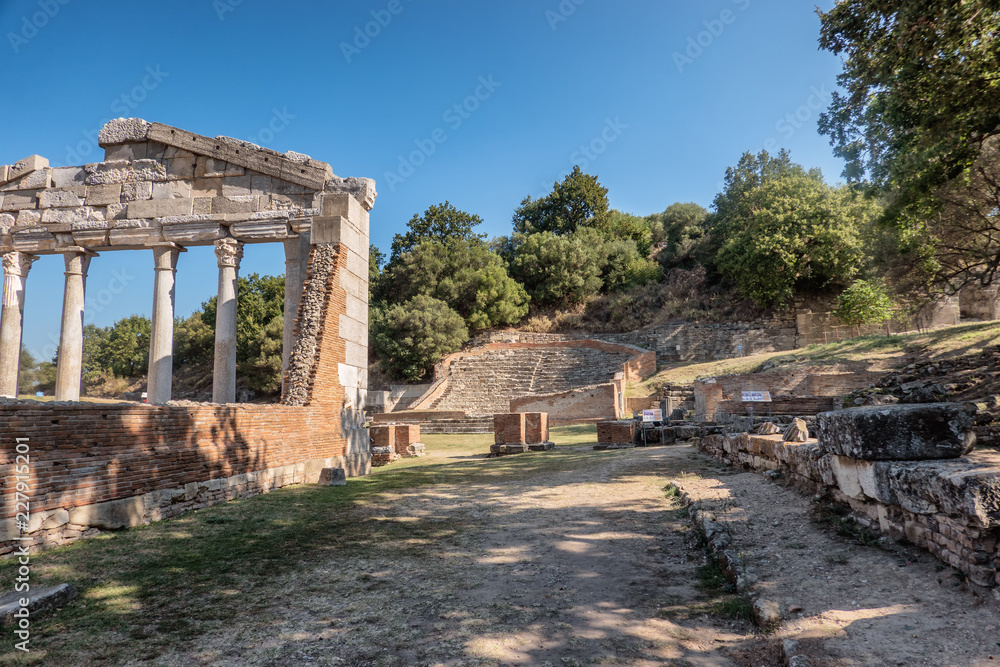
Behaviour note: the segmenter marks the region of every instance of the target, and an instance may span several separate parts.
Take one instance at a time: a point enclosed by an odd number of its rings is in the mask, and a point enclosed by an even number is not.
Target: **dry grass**
[[[854,370],[888,371],[905,366],[917,358],[937,359],[977,354],[987,347],[1000,344],[1000,322],[989,322],[978,324],[964,324],[927,332],[881,336],[866,336],[823,345],[813,345],[791,351],[766,353],[711,362],[690,364],[671,364],[641,383],[630,386],[628,396],[647,396],[656,392],[659,386],[669,383],[690,383],[699,378],[752,373],[770,369],[794,369],[804,367],[823,367],[830,369],[849,367]]]

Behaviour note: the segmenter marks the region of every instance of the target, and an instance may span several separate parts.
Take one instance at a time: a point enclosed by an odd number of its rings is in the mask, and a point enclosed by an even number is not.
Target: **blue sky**
[[[660,0],[510,0],[500,3],[417,0],[368,0],[353,3],[244,0],[177,0],[167,3],[67,0],[0,0],[0,53],[8,73],[0,114],[0,163],[10,164],[37,152],[56,166],[100,161],[95,133],[108,118],[133,115],[208,135],[229,135],[282,151],[293,149],[330,163],[337,175],[374,177],[380,193],[371,217],[371,241],[385,251],[413,214],[445,200],[484,219],[483,233],[508,234],[512,211],[525,195],[541,196],[576,163],[600,178],[615,208],[643,215],[660,211],[675,201],[694,201],[709,207],[728,167],[745,151],[787,147],[796,162],[821,169],[835,183],[843,166],[816,130],[816,120],[834,88],[840,62],[817,47],[819,24],[813,4],[794,0],[713,0],[695,3]],[[87,321],[104,326],[132,313],[152,312],[152,252],[106,252],[91,262]],[[28,280],[24,343],[35,354],[50,357],[58,340],[63,276],[62,258],[47,256],[36,263]],[[177,315],[188,315],[216,291],[216,264],[210,248],[192,248],[180,258],[177,280]],[[284,272],[281,244],[248,246],[240,274]]]

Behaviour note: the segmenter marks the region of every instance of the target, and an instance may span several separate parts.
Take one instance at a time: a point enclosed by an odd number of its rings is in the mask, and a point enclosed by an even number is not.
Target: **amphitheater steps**
[[[449,385],[444,394],[436,400],[432,408],[442,410],[462,410],[469,414],[486,415],[509,410],[509,400],[522,396],[556,393],[611,381],[629,356],[588,348],[520,348],[488,351],[459,357],[451,365],[449,371]]]

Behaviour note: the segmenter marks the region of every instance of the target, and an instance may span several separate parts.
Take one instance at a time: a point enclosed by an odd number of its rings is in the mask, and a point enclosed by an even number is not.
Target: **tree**
[[[896,308],[883,283],[864,280],[856,280],[839,295],[836,302],[835,316],[847,325],[856,327],[859,335],[861,325],[880,324],[891,319],[895,315]]]
[[[415,214],[407,224],[409,231],[404,234],[396,234],[392,242],[389,266],[395,265],[402,254],[411,251],[423,241],[435,241],[446,244],[460,240],[470,241],[478,239],[483,240],[485,236],[476,234],[473,229],[484,222],[479,216],[457,209],[446,200],[443,204],[429,206],[422,216]]]
[[[452,309],[461,315],[470,329],[479,329],[517,323],[528,311],[528,296],[524,289],[508,275],[502,259],[481,240],[477,239],[454,239],[448,243],[426,240],[399,257],[395,265],[388,268],[383,278],[383,296],[397,302],[407,301],[418,295],[430,296],[444,302]]]
[[[95,365],[91,368],[85,367],[85,373],[89,370],[103,371],[121,378],[132,378],[145,374],[148,369],[151,323],[150,319],[144,316],[134,315],[122,319],[103,332],[94,326],[90,337],[89,346],[93,346],[92,359]],[[85,342],[85,351],[88,346]]]
[[[876,206],[847,187],[835,188],[826,185],[818,171],[805,172],[801,167],[789,163],[777,174],[772,173],[756,181],[727,173],[727,182],[732,184],[735,191],[722,193],[716,199],[720,204],[712,234],[719,248],[716,260],[717,270],[744,295],[761,307],[786,305],[798,289],[825,289],[835,285],[846,285],[865,265],[863,231],[878,212]],[[741,162],[753,158],[746,154]]]
[[[515,211],[513,218],[514,230],[518,233],[530,234],[540,232],[550,232],[556,234],[566,234],[571,233],[581,226],[591,226],[599,229],[607,227],[610,223],[610,213],[606,188],[602,187],[595,176],[583,173],[579,166],[575,166],[572,172],[561,182],[554,183],[552,192],[546,196],[536,200],[526,197]]]
[[[527,235],[517,251],[511,266],[511,274],[524,285],[532,299],[537,302],[563,306],[576,303],[599,292],[603,284],[601,273],[603,263],[601,254],[602,244],[596,244],[593,230],[580,230],[579,233],[560,236],[548,231]]]
[[[633,241],[638,255],[644,258],[648,256],[652,247],[652,234],[649,223],[642,217],[612,209],[607,217],[595,220],[586,225],[595,229],[602,233],[610,241],[629,240]]]
[[[249,389],[270,393],[280,388],[281,371],[280,352],[283,340],[284,294],[284,277],[253,274],[238,279],[237,300],[237,371]],[[210,329],[214,338],[217,309],[217,297],[213,296],[202,305],[201,319]],[[275,366],[273,350],[277,345],[278,361]],[[274,325],[275,319],[283,322],[281,327]],[[193,334],[201,333],[193,330]]]
[[[22,346],[19,361],[18,388],[18,394],[33,394],[38,383],[39,379],[39,366],[38,362],[30,352]]]
[[[200,310],[185,318],[176,318],[174,329],[173,362],[174,370],[187,366],[207,363],[214,358],[214,327],[209,326]]]
[[[404,303],[398,303],[391,306],[374,321],[373,337],[376,351],[385,370],[396,374],[410,381],[418,381],[424,378],[436,362],[446,355],[459,350],[468,339],[468,332],[462,317],[441,300],[425,295],[418,295]]]
[[[370,243],[369,252],[369,303],[373,302],[376,296],[379,292],[379,285],[382,275],[382,268],[385,263],[385,255],[374,245]]]
[[[820,12],[821,24],[820,46],[843,57],[843,70],[837,79],[846,94],[834,93],[829,110],[820,116],[819,130],[830,137],[836,155],[848,161],[844,175],[853,181],[868,177],[881,192],[893,196],[884,218],[898,222],[923,218],[937,208],[936,190],[970,170],[989,138],[1000,131],[1000,8],[993,0],[925,0],[921,2],[900,3],[881,0],[841,0],[829,12]]]
[[[933,258],[930,264],[938,283],[955,291],[972,282],[987,286],[997,280],[1000,269],[1000,137],[994,137],[986,143],[981,154],[964,177],[954,179],[937,190],[935,194],[940,204],[936,212],[927,219],[923,230],[933,251]]]
[[[664,267],[692,268],[696,262],[695,258],[696,248],[705,235],[709,212],[698,204],[677,202],[671,205],[661,213],[649,215],[646,219],[650,229],[653,242],[665,244],[657,257]]]

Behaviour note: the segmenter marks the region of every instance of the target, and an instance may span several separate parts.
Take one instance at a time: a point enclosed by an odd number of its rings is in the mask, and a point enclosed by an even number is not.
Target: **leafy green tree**
[[[418,381],[427,376],[434,364],[444,356],[460,349],[469,337],[463,318],[443,301],[426,295],[418,295],[404,303],[398,303],[391,306],[373,321],[373,337],[375,348],[383,369],[411,381]]]
[[[646,283],[657,282],[662,278],[662,270],[657,262],[649,260],[637,250],[635,241],[631,239],[619,239],[605,242],[600,248],[602,288],[604,292],[609,293],[626,290]]]
[[[577,303],[599,292],[603,284],[601,274],[604,263],[602,254],[603,244],[599,242],[595,245],[595,232],[581,229],[579,233],[558,236],[548,231],[527,235],[517,251],[511,266],[511,274],[525,287],[534,302],[563,306]]]
[[[214,358],[214,327],[208,325],[200,310],[185,318],[176,318],[174,329],[173,362],[174,370],[187,366],[207,363]]]
[[[19,360],[18,391],[19,394],[33,394],[39,379],[39,366],[38,362],[35,358],[26,348],[22,347]]]
[[[85,324],[83,328],[82,367],[84,383],[91,381],[103,373],[112,373],[110,366],[106,364],[105,350],[108,346],[108,337],[111,327],[98,327],[92,324]],[[55,357],[58,358],[58,352]]]
[[[991,0],[931,0],[897,3],[880,0],[841,0],[829,12],[820,12],[821,24],[820,47],[842,56],[843,70],[837,79],[845,94],[835,92],[828,111],[820,116],[820,131],[829,136],[836,154],[848,162],[844,175],[853,181],[868,177],[881,192],[892,195],[885,219],[923,218],[937,206],[936,190],[971,169],[987,140],[1000,131],[1000,5]]]
[[[836,317],[849,326],[855,326],[860,334],[860,325],[879,324],[891,320],[897,309],[896,305],[887,290],[883,283],[859,279],[855,281],[838,296],[834,313]]]
[[[250,343],[262,336],[265,328],[277,316],[283,316],[284,304],[284,276],[264,276],[254,273],[247,277],[239,277],[237,288],[237,358],[244,360],[250,358]],[[214,336],[217,311],[217,297],[212,296],[202,307],[202,320],[211,327]]]
[[[523,287],[511,279],[501,258],[480,239],[454,239],[448,243],[426,240],[399,257],[395,265],[389,267],[383,278],[383,296],[395,302],[407,301],[418,295],[431,296],[444,302],[462,316],[470,330],[517,323],[528,311],[528,297]]]
[[[563,181],[554,183],[552,192],[546,196],[536,200],[527,196],[515,211],[513,218],[514,229],[516,233],[530,234],[540,232],[550,232],[556,234],[566,234],[571,233],[581,226],[590,226],[598,229],[607,228],[610,224],[610,211],[607,196],[607,189],[601,186],[596,176],[583,173],[579,166],[575,166],[573,170]]]
[[[395,265],[401,256],[417,247],[422,241],[434,241],[446,244],[461,240],[468,241],[485,239],[485,236],[476,234],[473,229],[484,222],[479,216],[462,211],[445,201],[444,203],[430,206],[422,215],[415,214],[407,224],[409,230],[404,234],[396,234],[392,242],[389,266]]]
[[[833,188],[825,184],[818,171],[805,172],[800,168],[793,168],[783,175],[763,180],[761,185],[743,191],[741,198],[722,207],[729,214],[713,229],[720,247],[716,259],[718,270],[737,287],[740,292],[762,308],[787,304],[798,289],[824,289],[834,285],[846,285],[866,263],[862,231],[878,213],[877,207],[848,188]]]
[[[646,221],[650,228],[653,243],[662,243],[664,247],[657,257],[664,267],[692,268],[696,262],[695,258],[697,246],[705,236],[709,212],[698,204],[676,202],[660,213],[647,216]]]
[[[648,256],[652,247],[652,233],[648,221],[639,216],[612,209],[607,217],[587,225],[601,232],[610,241],[629,240],[633,241],[637,252],[643,258]]]
[[[249,341],[246,358],[238,361],[238,370],[247,387],[255,391],[273,394],[280,392],[282,381],[282,362],[284,319],[282,315],[277,315],[262,328],[261,335]]]
[[[132,378],[145,374],[148,369],[151,323],[147,316],[133,315],[122,319],[102,333],[94,326],[94,335],[90,337],[89,345],[95,347],[91,357],[95,366],[90,370],[85,365],[85,373],[89,370],[103,371],[121,378]],[[85,353],[88,346],[85,334]]]
[[[382,275],[382,269],[385,263],[385,255],[374,245],[370,243],[369,254],[369,302],[375,301],[375,297],[379,292],[379,285]]]
[[[237,296],[237,369],[240,377],[249,389],[262,392],[273,392],[275,387],[280,388],[281,376],[280,351],[283,339],[283,327],[277,327],[273,324],[276,319],[283,322],[284,304],[284,277],[253,274],[238,279]],[[212,297],[202,305],[201,319],[210,329],[214,338],[217,309],[217,297]],[[262,362],[262,354],[269,360],[272,379],[263,379],[266,364]],[[277,366],[273,362],[273,349],[276,345],[279,351]],[[204,334],[192,328],[192,334]]]

